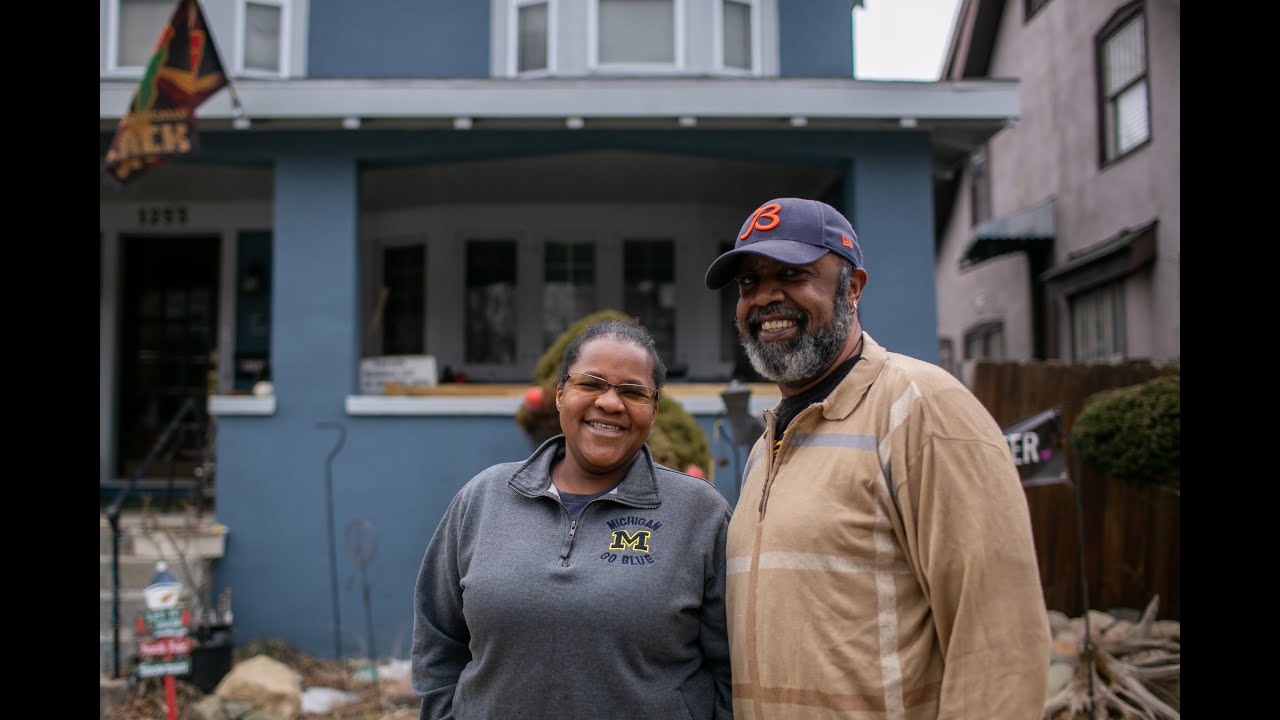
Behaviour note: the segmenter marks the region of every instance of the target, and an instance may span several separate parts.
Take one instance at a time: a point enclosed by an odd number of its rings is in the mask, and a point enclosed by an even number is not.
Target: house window
[[[517,0],[514,5],[516,16],[515,25],[516,29],[515,52],[517,73],[522,73],[548,70],[550,3],[543,0]]]
[[[1043,7],[1048,4],[1048,0],[1024,0],[1023,4],[1024,14],[1024,22],[1028,21],[1036,13]]]
[[[549,242],[545,245],[543,299],[543,346],[550,346],[567,327],[596,309],[595,298],[595,259],[594,246],[590,243],[565,243]]]
[[[116,46],[113,61],[114,69],[128,68],[140,70],[146,66],[165,27],[169,23],[175,8],[173,0],[117,0]]]
[[[501,239],[497,240],[468,240],[466,247],[465,361],[469,363],[506,364],[514,362],[516,346],[516,270],[517,244],[515,240]]]
[[[994,360],[1002,360],[1005,356],[1005,345],[1002,321],[991,321],[977,325],[965,333],[964,340],[964,359],[969,360],[989,359]]]
[[[972,186],[970,195],[971,203],[971,225],[976,225],[990,218],[992,213],[991,183],[988,152],[985,147],[973,153],[970,158],[970,171]]]
[[[748,70],[753,69],[752,17],[753,3],[740,0],[722,0],[722,63],[725,68]]]
[[[383,285],[375,312],[379,311],[382,334],[381,355],[410,355],[423,354],[425,349],[426,303],[425,299],[426,279],[426,245],[419,242],[413,244],[384,248],[382,255]]]
[[[1101,83],[1102,131],[1103,137],[1102,150],[1104,163],[1121,157],[1149,140],[1150,130],[1145,20],[1140,3],[1135,3],[1116,14],[1099,35],[1099,75]]]
[[[676,65],[677,29],[676,0],[596,0],[596,58],[599,65]]]
[[[1125,323],[1123,282],[1116,281],[1077,295],[1071,299],[1071,313],[1073,348],[1073,361],[1080,363],[1109,363],[1122,361],[1125,356]]]
[[[283,65],[285,42],[285,0],[253,0],[241,3],[238,24],[239,70],[246,75],[278,76],[284,74]]]
[[[624,313],[635,318],[649,330],[655,340],[657,351],[670,369],[675,359],[675,282],[674,241],[667,239],[629,239],[624,241]]]

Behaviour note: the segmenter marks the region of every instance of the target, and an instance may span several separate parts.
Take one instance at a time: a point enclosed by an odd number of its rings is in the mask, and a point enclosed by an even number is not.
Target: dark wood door
[[[180,477],[192,477],[194,467],[200,463],[204,444],[202,424],[215,358],[219,245],[218,236],[123,237],[123,282],[121,298],[121,345],[117,425],[118,431],[116,472],[120,478],[128,477],[146,456],[187,398],[195,398],[197,415],[178,427],[173,472]],[[167,453],[158,456],[144,477],[167,477],[171,471]]]

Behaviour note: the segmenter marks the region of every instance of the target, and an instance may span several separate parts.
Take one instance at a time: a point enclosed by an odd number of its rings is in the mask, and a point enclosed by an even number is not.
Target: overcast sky
[[[864,0],[864,7],[854,7],[854,60],[856,78],[867,80],[937,80],[959,0]]]

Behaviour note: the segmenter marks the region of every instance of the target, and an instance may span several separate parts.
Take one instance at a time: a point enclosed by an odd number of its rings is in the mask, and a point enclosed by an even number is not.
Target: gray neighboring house
[[[1047,359],[1084,363],[1107,363],[1143,359],[1160,363],[1180,361],[1180,3],[1176,0],[963,0],[944,65],[943,80],[994,78],[1019,80],[1021,116],[947,173],[937,201],[942,219],[936,262],[940,360],[962,378],[972,361],[985,358],[1019,361]]]
[[[205,0],[201,5],[244,114],[223,89],[198,109],[199,153],[161,166],[120,190],[103,175],[100,196],[100,497],[111,498],[125,484],[183,402],[194,397],[217,434],[190,433],[175,471],[179,487],[208,490],[223,544],[212,566],[211,593],[232,589],[237,642],[269,634],[313,654],[332,657],[340,635],[345,653],[407,656],[414,579],[426,545],[456,489],[489,464],[526,457],[531,448],[513,417],[543,347],[574,319],[605,306],[639,317],[654,331],[672,376],[669,388],[712,438],[715,487],[734,502],[742,457],[726,445],[720,392],[743,365],[732,323],[736,289],[708,293],[701,282],[708,264],[732,242],[744,217],[766,199],[789,194],[824,199],[850,215],[874,273],[863,324],[889,348],[934,361],[936,348],[934,181],[1019,115],[1017,82],[982,78],[940,82],[868,82],[853,80],[853,4],[846,0]],[[175,0],[100,0],[100,140],[104,156]],[[387,395],[366,368],[386,370],[407,356],[418,374],[432,367],[456,380],[412,395]],[[165,487],[170,464],[161,462],[142,478],[152,492]],[[761,386],[750,400],[755,413],[778,400]],[[373,627],[364,627],[366,580]]]

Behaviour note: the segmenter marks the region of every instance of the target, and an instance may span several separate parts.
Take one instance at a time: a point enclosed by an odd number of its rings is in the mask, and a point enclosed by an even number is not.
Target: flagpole
[[[239,97],[235,90],[234,85],[228,77],[226,87],[230,95],[232,103],[233,118],[240,118],[244,116],[244,111]]]

